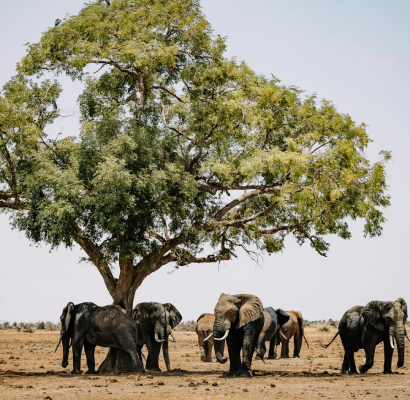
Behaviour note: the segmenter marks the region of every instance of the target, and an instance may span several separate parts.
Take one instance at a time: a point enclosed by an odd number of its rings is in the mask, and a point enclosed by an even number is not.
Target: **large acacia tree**
[[[363,125],[358,125],[347,115],[338,113],[333,104],[327,101],[317,102],[315,96],[303,96],[299,88],[282,86],[277,79],[258,75],[245,64],[224,57],[225,41],[214,34],[201,12],[198,0],[112,0],[111,5],[100,1],[88,3],[80,12],[45,32],[39,42],[28,46],[27,54],[18,65],[17,74],[3,88],[0,99],[0,207],[11,213],[12,224],[35,242],[45,242],[54,247],[79,245],[99,271],[114,302],[131,312],[136,291],[147,276],[167,264],[213,263],[231,259],[239,247],[272,253],[283,250],[285,237],[292,234],[300,245],[306,241],[323,257],[328,250],[327,236],[334,233],[345,239],[351,238],[347,221],[363,218],[365,235],[379,235],[384,218],[381,209],[389,204],[385,179],[385,161],[390,155],[384,151],[379,162],[372,164],[363,154],[370,140]],[[50,75],[65,74],[84,83],[84,89],[78,100],[81,129],[63,138],[46,137],[59,114],[58,97],[63,89]],[[115,279],[111,269],[119,267],[119,278]],[[204,254],[204,249],[213,249],[210,254]]]

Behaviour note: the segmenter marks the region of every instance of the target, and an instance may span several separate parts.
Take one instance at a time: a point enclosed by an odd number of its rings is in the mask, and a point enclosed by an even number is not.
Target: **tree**
[[[385,175],[385,162],[391,155],[383,151],[381,160],[373,164],[363,155],[369,140],[364,124],[358,125],[347,115],[338,113],[331,101],[317,102],[315,96],[303,96],[298,88],[281,86],[279,79],[256,75],[246,64],[224,57],[225,41],[214,33],[202,14],[197,0],[113,0],[110,5],[100,1],[88,3],[80,12],[44,33],[39,43],[29,45],[27,54],[18,65],[17,75],[4,86],[0,99],[0,177],[2,184],[0,207],[12,214],[12,224],[35,242],[43,241],[54,247],[79,245],[99,271],[114,302],[131,313],[136,290],[147,276],[167,264],[213,263],[231,259],[239,247],[252,256],[252,247],[270,253],[283,251],[285,237],[292,234],[300,245],[306,241],[322,256],[326,256],[329,246],[325,239],[331,233],[350,239],[348,219],[363,218],[365,235],[380,235],[384,218],[381,208],[389,205]],[[41,80],[44,75],[64,73],[85,84],[79,99],[82,130],[62,139],[49,140],[44,130],[59,116],[57,101],[62,89],[57,81]],[[203,255],[205,245],[213,246],[213,254]],[[115,279],[111,269],[119,265],[119,279]]]

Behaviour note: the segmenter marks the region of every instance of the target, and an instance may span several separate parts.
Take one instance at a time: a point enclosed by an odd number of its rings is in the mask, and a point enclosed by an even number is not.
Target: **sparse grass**
[[[195,331],[195,328],[196,322],[192,320],[193,321],[188,321],[180,323],[176,328],[175,326],[175,331]]]
[[[19,323],[15,322],[11,325],[8,321],[0,323],[0,330],[14,330],[14,329],[18,332],[27,332],[31,333],[37,330],[57,331],[60,330],[60,325],[58,322],[57,324],[49,321],[45,322],[41,321],[34,323],[27,323],[21,322]]]

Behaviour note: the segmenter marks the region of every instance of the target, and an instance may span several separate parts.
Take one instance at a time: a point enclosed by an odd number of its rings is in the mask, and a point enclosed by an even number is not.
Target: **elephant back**
[[[198,332],[205,332],[212,331],[213,329],[215,318],[214,314],[206,313],[202,314],[201,314],[197,320],[196,326],[195,327],[195,331]]]

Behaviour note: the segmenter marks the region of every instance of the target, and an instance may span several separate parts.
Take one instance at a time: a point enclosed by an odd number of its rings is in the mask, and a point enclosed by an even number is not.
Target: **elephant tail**
[[[299,330],[306,343],[308,348],[309,348],[309,345],[305,336],[304,331],[304,320],[300,311],[298,311],[297,314],[298,320]],[[296,354],[299,354],[302,346],[302,339],[300,339],[298,353]]]
[[[335,336],[333,338],[329,343],[325,345],[320,342],[320,345],[324,348],[328,348],[333,342],[339,334],[339,332],[337,332]]]
[[[305,341],[308,348],[309,350],[309,347],[310,349],[309,344],[305,336],[304,331],[303,333],[303,337]]]

